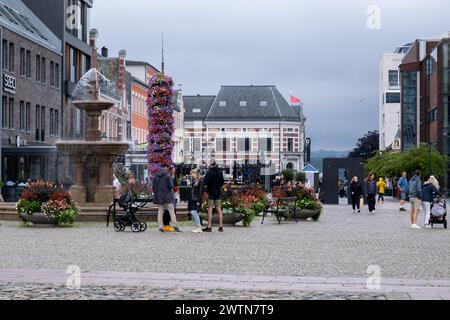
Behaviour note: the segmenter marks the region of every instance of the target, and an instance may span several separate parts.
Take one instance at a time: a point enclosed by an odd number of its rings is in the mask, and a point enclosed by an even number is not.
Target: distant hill
[[[311,164],[320,172],[324,171],[323,170],[323,159],[328,158],[345,158],[349,155],[350,151],[344,151],[324,150],[320,150],[316,151],[312,151],[311,154]]]

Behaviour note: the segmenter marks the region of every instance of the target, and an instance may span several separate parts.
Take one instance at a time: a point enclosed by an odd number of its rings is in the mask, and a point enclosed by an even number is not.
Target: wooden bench
[[[281,197],[283,198],[278,198],[275,210],[270,210],[270,207],[267,207],[263,213],[263,217],[261,225],[262,224],[264,224],[265,216],[269,213],[275,214],[276,217],[279,225],[280,224],[283,217],[287,220],[287,218],[291,213],[296,223],[298,222],[296,217],[297,209],[297,198],[295,197]]]

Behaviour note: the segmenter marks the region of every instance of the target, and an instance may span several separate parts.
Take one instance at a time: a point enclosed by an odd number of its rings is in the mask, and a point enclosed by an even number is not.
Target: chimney
[[[92,29],[90,32],[90,45],[93,49],[92,60],[92,68],[94,68],[98,69],[98,62],[97,49],[98,31],[97,29]]]
[[[102,57],[108,58],[108,49],[107,47],[103,47],[101,50],[101,53]]]
[[[121,90],[125,87],[126,81],[126,51],[124,50],[120,50],[119,53],[119,79],[118,83],[119,87]]]

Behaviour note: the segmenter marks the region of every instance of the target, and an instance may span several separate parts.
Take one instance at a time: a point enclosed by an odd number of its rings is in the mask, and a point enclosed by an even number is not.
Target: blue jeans
[[[197,226],[201,226],[201,222],[199,214],[197,210],[192,210],[191,213],[194,219],[195,223]]]

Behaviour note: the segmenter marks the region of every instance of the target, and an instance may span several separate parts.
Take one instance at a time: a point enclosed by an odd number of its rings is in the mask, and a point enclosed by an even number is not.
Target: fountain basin
[[[106,155],[117,156],[125,154],[129,150],[130,144],[126,142],[118,142],[96,141],[65,141],[56,143],[57,148],[64,154],[69,156],[74,155],[84,156],[89,155]]]
[[[84,111],[93,112],[101,112],[109,109],[114,106],[114,103],[109,101],[74,101],[73,104],[76,108]]]

